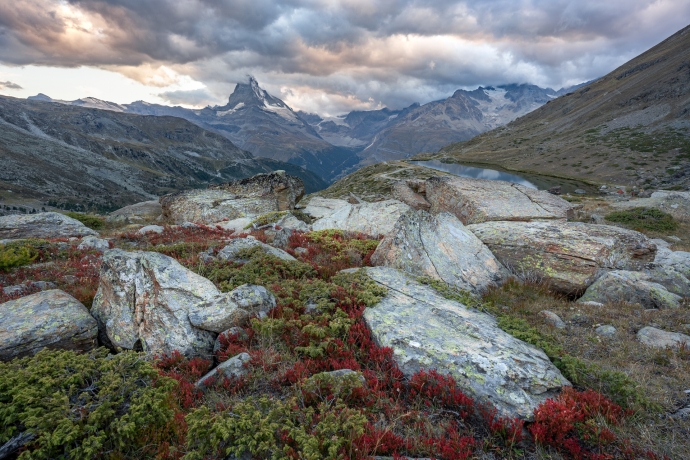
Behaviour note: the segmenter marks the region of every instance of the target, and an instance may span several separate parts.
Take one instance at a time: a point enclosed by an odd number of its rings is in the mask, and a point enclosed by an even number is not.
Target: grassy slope
[[[690,28],[686,28],[602,78],[575,92],[558,98],[507,125],[476,137],[469,141],[450,145],[433,154],[424,154],[424,158],[435,158],[453,162],[465,161],[498,165],[507,169],[533,172],[590,181],[595,183],[634,184],[662,187],[676,185],[687,186],[690,180]]]

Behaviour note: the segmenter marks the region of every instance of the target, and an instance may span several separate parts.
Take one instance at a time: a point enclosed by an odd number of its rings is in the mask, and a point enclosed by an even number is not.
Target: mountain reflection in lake
[[[444,163],[438,160],[432,160],[430,161],[414,161],[414,164],[442,171],[459,176],[472,178],[494,180],[500,180],[518,184],[537,189],[538,187],[531,182],[518,175],[508,173],[484,168],[466,166],[458,164]]]

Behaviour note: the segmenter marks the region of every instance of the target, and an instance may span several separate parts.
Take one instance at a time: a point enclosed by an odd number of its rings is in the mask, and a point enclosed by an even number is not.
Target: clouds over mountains
[[[0,3],[0,62],[20,65],[95,66],[115,70],[148,85],[164,86],[185,75],[204,83],[207,89],[170,94],[170,102],[194,103],[226,97],[234,84],[249,73],[256,75],[264,86],[301,109],[332,112],[383,105],[400,107],[415,101],[423,102],[446,96],[460,86],[525,82],[558,87],[597,77],[690,22],[690,0],[579,0],[480,0],[458,1],[434,0],[24,0]]]

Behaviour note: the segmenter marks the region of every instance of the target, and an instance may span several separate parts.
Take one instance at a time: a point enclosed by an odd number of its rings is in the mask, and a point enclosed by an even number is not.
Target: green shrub
[[[657,209],[640,207],[628,210],[613,212],[605,216],[606,220],[612,222],[619,223],[634,230],[641,231],[673,232],[678,228],[678,224],[671,215]]]
[[[170,395],[175,384],[173,380],[159,376],[156,370],[138,353],[129,352],[109,356],[106,349],[98,349],[84,355],[69,351],[42,351],[34,356],[0,364],[0,445],[20,433],[28,432],[34,436],[18,459],[53,459],[57,458],[90,459],[106,455],[110,458],[142,458],[147,436],[151,435],[167,424],[174,414],[170,404]]]
[[[88,227],[95,230],[99,230],[103,228],[105,224],[104,219],[100,217],[88,214],[81,213],[75,212],[67,212],[63,214],[79,221]]]
[[[6,271],[10,269],[28,264],[32,262],[38,257],[38,253],[35,249],[28,245],[0,245],[0,271]]]

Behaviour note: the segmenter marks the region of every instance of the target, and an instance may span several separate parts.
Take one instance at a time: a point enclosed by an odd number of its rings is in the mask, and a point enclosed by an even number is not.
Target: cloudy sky
[[[332,116],[355,109],[397,108],[447,97],[456,89],[508,83],[532,83],[556,89],[602,76],[690,23],[690,0],[319,0],[0,0],[0,94],[23,97],[41,92],[62,100],[90,96],[122,103],[138,100],[189,106],[223,104],[237,82],[253,74],[263,87],[295,108]]]

